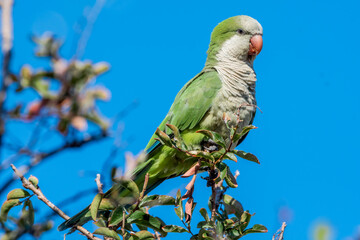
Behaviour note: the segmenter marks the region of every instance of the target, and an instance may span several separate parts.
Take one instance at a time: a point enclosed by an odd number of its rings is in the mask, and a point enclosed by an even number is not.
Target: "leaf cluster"
[[[33,37],[33,40],[37,45],[36,57],[48,59],[50,68],[45,70],[43,69],[35,70],[29,65],[24,65],[21,69],[19,74],[11,74],[11,78],[18,94],[30,90],[35,93],[36,99],[29,103],[27,107],[23,107],[23,102],[8,111],[8,117],[15,119],[32,121],[40,117],[51,117],[57,121],[57,130],[63,134],[67,133],[70,127],[83,131],[87,129],[87,122],[89,121],[103,129],[107,129],[109,125],[106,119],[102,117],[99,111],[96,107],[96,100],[108,100],[110,97],[110,92],[105,87],[94,85],[94,79],[109,70],[109,64],[102,62],[93,64],[89,61],[69,60],[62,58],[59,52],[61,42],[48,33],[40,37]]]
[[[5,234],[1,238],[1,240],[12,240],[17,239],[25,233],[29,233],[35,237],[41,236],[44,232],[48,231],[53,228],[53,223],[50,221],[46,221],[38,224],[34,224],[35,216],[35,210],[31,201],[32,195],[26,190],[17,188],[10,191],[7,196],[6,201],[2,205],[0,211],[0,223],[4,226]],[[19,217],[15,217],[9,216],[9,211],[18,206],[22,206],[20,212]],[[30,176],[28,180],[37,188],[38,181],[36,177]],[[6,220],[8,222],[7,226],[11,225],[11,228],[6,226],[5,224]]]

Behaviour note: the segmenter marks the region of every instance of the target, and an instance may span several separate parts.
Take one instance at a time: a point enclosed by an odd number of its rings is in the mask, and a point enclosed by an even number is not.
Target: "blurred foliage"
[[[109,65],[104,62],[94,64],[89,61],[66,60],[59,55],[59,50],[61,43],[50,34],[45,34],[41,37],[33,37],[33,41],[37,44],[36,56],[49,59],[51,68],[48,70],[33,70],[31,66],[25,65],[22,67],[18,76],[13,75],[13,80],[17,86],[16,92],[20,93],[26,89],[33,89],[37,94],[39,99],[31,102],[25,110],[21,103],[13,109],[9,111],[9,117],[22,120],[33,120],[39,117],[52,117],[58,120],[57,130],[63,134],[67,133],[70,127],[83,131],[87,130],[87,121],[92,122],[103,129],[107,129],[109,124],[105,118],[101,116],[95,104],[96,100],[109,100],[110,96],[110,91],[106,88],[94,85],[92,81],[109,69]]]
[[[4,134],[5,142],[2,148],[7,148],[15,153],[0,163],[0,172],[9,169],[11,163],[15,163],[23,156],[27,156],[27,161],[21,160],[21,168],[24,175],[46,158],[62,151],[68,148],[79,147],[89,142],[102,139],[108,135],[109,122],[100,112],[97,106],[97,100],[106,101],[111,97],[109,89],[95,84],[96,78],[109,70],[109,64],[105,62],[93,63],[89,61],[81,61],[74,59],[67,60],[59,54],[62,43],[51,34],[47,33],[42,36],[32,38],[37,47],[35,54],[37,58],[41,58],[47,60],[47,69],[37,69],[27,64],[22,67],[18,73],[10,73],[11,82],[6,90],[6,95],[14,100],[1,114],[7,123],[12,122],[22,123],[29,129],[35,127],[29,141],[22,146],[7,140],[11,130],[7,124]],[[48,219],[41,219],[35,224],[34,216],[37,210],[32,206],[32,195],[24,189],[14,189],[8,193],[7,200],[2,204],[0,219],[0,232],[5,234],[0,236],[0,240],[11,239],[17,239],[28,233],[37,239],[42,233],[53,228],[52,220]],[[41,137],[39,128],[43,128],[45,132],[58,135],[65,144],[55,147],[49,151],[43,151],[35,145]],[[4,185],[0,184],[0,194],[5,192],[14,180],[13,176],[9,175],[4,181]],[[17,206],[23,206],[18,216],[8,215],[9,210]],[[30,176],[29,181],[37,187],[38,180],[35,176]],[[44,148],[51,149],[51,144],[47,141]],[[18,103],[13,106],[14,101]]]

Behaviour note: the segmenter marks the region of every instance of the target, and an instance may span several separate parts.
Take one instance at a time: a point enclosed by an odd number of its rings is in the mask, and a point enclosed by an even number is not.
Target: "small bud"
[[[38,178],[34,177],[36,176],[31,175],[28,180],[30,182],[36,187],[38,186],[38,182],[39,182]]]

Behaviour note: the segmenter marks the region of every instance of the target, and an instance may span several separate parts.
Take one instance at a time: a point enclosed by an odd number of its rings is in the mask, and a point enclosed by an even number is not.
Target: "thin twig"
[[[103,194],[103,186],[101,182],[100,181],[100,174],[97,174],[96,177],[95,181],[97,185],[98,191],[100,194]]]
[[[82,32],[81,33],[80,38],[77,44],[77,47],[74,59],[78,59],[81,58],[84,52],[87,43],[90,37],[92,30],[92,29],[97,18],[106,2],[106,0],[96,0],[95,4],[90,10],[86,17],[86,24]]]
[[[90,189],[86,189],[71,196],[63,200],[57,204],[56,204],[59,208],[66,207],[67,205],[75,203],[75,202],[80,200],[84,197],[91,195],[95,195],[98,191],[97,188],[92,188]],[[56,215],[56,213],[52,211],[40,219],[49,219]]]
[[[283,222],[281,227],[273,236],[272,240],[282,240],[285,238],[283,237],[285,229],[287,225],[286,226],[286,222]]]
[[[15,166],[11,164],[11,167],[15,173],[21,180],[23,184],[23,187],[32,191],[38,198],[38,199],[42,201],[55,212],[61,217],[66,220],[70,219],[70,217],[68,216],[51,202],[47,199],[39,188],[37,188],[31,183],[19,172]],[[83,234],[90,239],[96,240],[100,240],[102,239],[96,237],[90,232],[84,228],[80,226],[75,226],[75,228]]]
[[[1,4],[2,10],[2,15],[1,19],[2,25],[1,24],[2,44],[3,63],[2,68],[2,80],[0,92],[0,148],[2,147],[3,137],[5,131],[5,127],[4,108],[7,90],[11,82],[10,73],[10,69],[9,69],[11,57],[11,53],[13,46],[13,22],[12,18],[13,6],[13,0],[2,0]],[[1,153],[0,156],[1,158]]]
[[[156,231],[153,231],[156,233],[154,234],[157,240],[161,240],[160,234]]]
[[[146,190],[148,183],[149,177],[149,173],[146,173],[145,177],[142,191],[139,198],[139,202],[141,201],[146,191]]]
[[[184,220],[181,220],[181,221],[183,224],[187,229],[192,236],[194,236],[194,234],[192,233],[190,224],[186,224]]]
[[[123,217],[121,225],[122,223],[121,227],[122,225],[122,236],[126,235],[125,234],[125,225],[126,221],[125,220],[126,216],[126,212],[127,211],[123,210]]]

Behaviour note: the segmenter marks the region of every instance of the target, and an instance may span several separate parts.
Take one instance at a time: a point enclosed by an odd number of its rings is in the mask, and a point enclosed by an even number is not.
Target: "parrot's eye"
[[[240,34],[243,34],[244,32],[244,30],[240,29],[239,29],[236,31]]]

